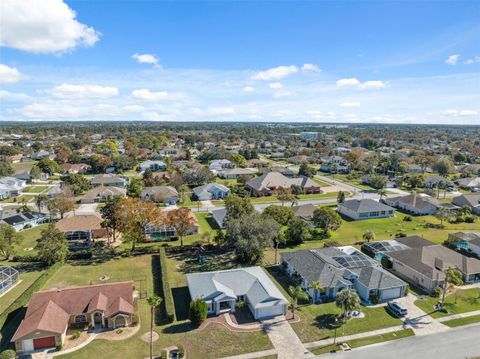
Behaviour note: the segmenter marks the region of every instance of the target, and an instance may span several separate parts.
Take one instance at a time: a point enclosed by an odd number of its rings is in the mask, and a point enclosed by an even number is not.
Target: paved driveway
[[[403,322],[413,329],[416,335],[424,335],[436,333],[445,331],[449,329],[449,328],[430,316],[414,304],[417,299],[417,297],[410,293],[406,296],[395,301],[400,303],[406,307],[408,311],[408,314]]]
[[[315,356],[307,350],[291,327],[288,321],[283,317],[276,317],[276,318],[268,320],[262,322],[262,327],[269,337],[278,354],[278,359],[289,359],[312,358]]]
[[[66,213],[65,216],[82,215],[84,215],[95,214],[98,206],[98,203],[93,203],[89,204],[80,204],[78,208],[77,208],[73,211]]]

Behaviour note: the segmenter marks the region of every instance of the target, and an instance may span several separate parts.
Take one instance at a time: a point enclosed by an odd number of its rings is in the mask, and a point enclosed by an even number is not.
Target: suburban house
[[[445,188],[454,190],[453,189],[455,188],[455,184],[451,181],[446,179],[445,177],[436,175],[427,175],[429,176],[425,176],[424,183],[424,187],[427,188],[431,189],[438,188],[438,187],[441,183],[445,183]]]
[[[186,275],[191,298],[196,299],[203,298],[207,304],[209,315],[219,315],[223,313],[235,312],[237,304],[240,302],[246,303],[254,318],[257,320],[279,316],[286,314],[289,303],[261,267],[253,267],[207,272],[195,273]]]
[[[229,160],[225,159],[215,159],[217,160],[212,160],[209,165],[209,170],[215,172],[221,171],[227,169],[231,169],[235,167],[235,164]]]
[[[230,193],[230,189],[222,184],[214,183],[209,183],[209,184],[193,188],[193,192],[196,197],[199,201],[204,201],[214,199],[223,199],[227,197]]]
[[[4,178],[0,178],[0,199],[5,199],[13,196],[17,196],[22,193],[23,189],[26,185],[26,181],[21,179],[18,179],[14,177],[2,177]]]
[[[471,253],[480,258],[480,232],[456,232],[454,233],[449,233],[448,239],[454,241],[457,248],[466,250]]]
[[[353,199],[351,200],[347,200],[343,202],[338,204],[337,208],[337,212],[345,216],[354,220],[358,220],[378,218],[394,217],[395,209],[377,201],[370,199]]]
[[[286,272],[305,290],[314,302],[322,302],[334,300],[339,292],[344,289],[355,289],[363,302],[369,304],[389,301],[404,296],[407,289],[407,283],[389,273],[377,262],[351,246],[335,247],[281,253],[281,263]],[[323,289],[320,293],[315,291],[309,287],[315,281],[319,281]]]
[[[227,169],[219,171],[217,171],[217,175],[221,178],[228,179],[237,179],[242,176],[250,176],[256,173],[252,170],[247,168],[230,168],[232,169]]]
[[[305,194],[310,193],[321,193],[320,185],[311,179],[304,176],[293,178],[289,178],[278,172],[269,172],[250,180],[245,184],[253,196],[265,196],[272,195],[277,189],[290,189],[295,186],[301,189]]]
[[[440,202],[436,199],[429,196],[425,194],[420,194],[414,193],[409,195],[389,198],[383,198],[383,202],[391,206],[413,215],[433,215],[441,206]]]
[[[128,181],[128,179],[123,177],[111,174],[102,174],[96,176],[92,178],[91,183],[93,187],[104,186],[111,186],[124,188],[127,187]]]
[[[215,222],[218,226],[218,227],[222,229],[225,228],[227,215],[227,211],[226,208],[219,208],[221,209],[216,209],[211,211],[212,217]]]
[[[144,171],[148,169],[152,171],[165,171],[167,167],[166,163],[162,161],[156,160],[147,160],[143,162],[139,165],[139,167],[140,171]]]
[[[174,223],[172,223],[171,219],[176,213],[177,209],[170,210],[166,210],[162,211],[160,215],[155,222],[147,225],[144,229],[146,235],[148,239],[153,240],[169,238],[176,236],[176,229]],[[193,212],[190,209],[188,214],[191,225],[186,235],[191,235],[199,232],[200,226],[197,218]]]
[[[313,219],[314,211],[318,208],[312,204],[305,204],[303,205],[299,205],[291,207],[297,218],[298,218],[302,219],[306,221],[310,221]]]
[[[295,177],[296,173],[292,170],[286,167],[280,166],[276,166],[272,167],[268,167],[260,169],[260,173],[263,174],[265,174],[271,172],[278,172],[287,177]]]
[[[140,194],[140,198],[145,201],[151,201],[157,203],[163,203],[167,205],[175,205],[179,200],[179,195],[177,191],[174,187],[170,186],[154,186],[152,187],[145,187]]]
[[[33,227],[45,222],[48,218],[44,215],[40,213],[31,211],[24,211],[22,212],[17,209],[10,209],[6,210],[0,211],[0,225],[7,224],[13,227],[17,231],[19,231]]]
[[[86,328],[98,328],[113,329],[130,325],[133,323],[134,309],[133,286],[132,281],[84,286],[78,286],[35,292],[30,299],[25,316],[12,338],[12,342],[14,342],[17,353],[22,354],[27,354],[39,349],[53,348],[65,342],[67,329],[71,326],[78,327],[82,325]]]
[[[95,239],[105,237],[107,236],[107,229],[101,226],[103,221],[100,215],[94,214],[90,214],[86,215],[75,215],[63,218],[56,223],[55,227],[65,235],[71,249],[80,248],[91,245],[91,244]]]
[[[126,188],[110,186],[104,187],[106,186],[97,186],[88,191],[81,197],[80,202],[83,203],[98,203],[105,202],[109,198],[118,198],[125,197],[127,193]]]
[[[418,236],[398,238],[394,240],[402,246],[393,246],[385,245],[389,249],[385,251],[377,250],[382,253],[391,263],[391,269],[394,273],[429,292],[444,285],[445,277],[445,271],[451,267],[457,268],[463,274],[463,280],[465,284],[480,282],[480,260],[463,255],[442,245],[437,245]],[[373,242],[365,246],[370,246],[374,243],[379,242]]]
[[[339,156],[330,156],[332,157],[322,158],[322,162],[320,167],[320,171],[331,173],[335,173],[346,174],[350,173],[351,169],[350,164],[343,158]]]
[[[480,193],[471,193],[467,194],[464,194],[460,196],[454,197],[452,201],[453,204],[459,207],[467,206],[471,209],[473,213],[480,216]]]
[[[61,164],[60,167],[64,173],[75,174],[84,174],[88,172],[91,168],[91,166],[87,164],[82,163],[76,164],[64,163],[66,164]]]
[[[478,188],[480,188],[480,177],[471,177],[469,178],[464,178],[457,180],[459,187],[466,189],[472,190]]]

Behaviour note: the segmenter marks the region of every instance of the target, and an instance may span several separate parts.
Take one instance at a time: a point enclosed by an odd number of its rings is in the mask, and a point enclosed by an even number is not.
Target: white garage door
[[[381,292],[381,297],[382,301],[385,301],[393,299],[400,297],[401,293],[401,288],[395,288],[391,289],[386,289]]]
[[[285,307],[282,305],[278,305],[276,306],[272,306],[258,309],[257,312],[257,318],[255,319],[260,319],[278,316],[283,315],[285,314],[283,308]]]

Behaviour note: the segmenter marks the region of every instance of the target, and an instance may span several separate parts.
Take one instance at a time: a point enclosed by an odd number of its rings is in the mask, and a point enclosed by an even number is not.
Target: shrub
[[[407,296],[409,294],[410,290],[410,285],[409,287],[408,283],[405,289],[405,296]]]
[[[159,255],[158,256],[160,272],[161,276],[162,288],[165,310],[167,318],[169,322],[173,322],[175,319],[175,310],[173,298],[168,278],[168,274],[166,262],[166,256],[164,247],[159,247],[158,251]]]
[[[34,254],[28,254],[24,255],[14,255],[12,259],[13,262],[39,262],[40,260],[38,256]]]
[[[72,340],[78,339],[79,338],[81,334],[80,331],[77,331],[73,333],[71,337]]]
[[[476,217],[470,216],[466,216],[464,220],[465,220],[466,223],[474,223],[476,219],[474,218]]]
[[[380,301],[380,297],[377,293],[370,295],[370,301],[374,304],[378,304]]]
[[[179,355],[179,358],[181,359],[185,357],[185,350],[182,344],[177,344],[178,351]]]
[[[55,347],[56,351],[58,351],[62,350],[62,345],[60,342],[58,345],[57,343]]]
[[[437,287],[433,290],[432,289],[431,295],[432,297],[439,298],[442,292],[441,288]]]
[[[166,350],[164,348],[162,351],[161,349],[161,353],[160,355],[161,359],[168,359],[168,355]]]
[[[116,330],[116,334],[120,334],[123,333],[123,329],[120,328]]]
[[[193,324],[197,325],[197,326],[203,323],[207,317],[208,311],[207,305],[205,301],[206,300],[201,299],[191,300],[189,311],[189,318]]]
[[[67,259],[72,260],[77,260],[90,259],[92,256],[92,251],[90,250],[78,250],[80,251],[71,252],[68,254]]]
[[[18,357],[16,352],[13,350],[11,348],[0,353],[0,359],[16,359]]]
[[[396,233],[395,236],[397,238],[405,237],[407,236],[406,233],[402,232],[398,232],[400,233]]]
[[[407,222],[411,222],[412,221],[412,217],[410,216],[405,216],[403,219],[403,221]]]

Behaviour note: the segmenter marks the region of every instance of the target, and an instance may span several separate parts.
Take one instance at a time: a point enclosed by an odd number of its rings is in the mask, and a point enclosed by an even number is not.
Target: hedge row
[[[25,291],[0,314],[0,328],[2,328],[8,317],[11,313],[26,305],[30,299],[33,293],[40,290],[51,276],[64,264],[61,263],[56,263],[44,271]]]
[[[166,262],[166,256],[164,247],[160,247],[159,250],[160,272],[161,274],[162,288],[164,304],[165,308],[166,315],[169,322],[173,322],[175,319],[175,311],[174,302],[169,282],[168,276],[168,272]]]

